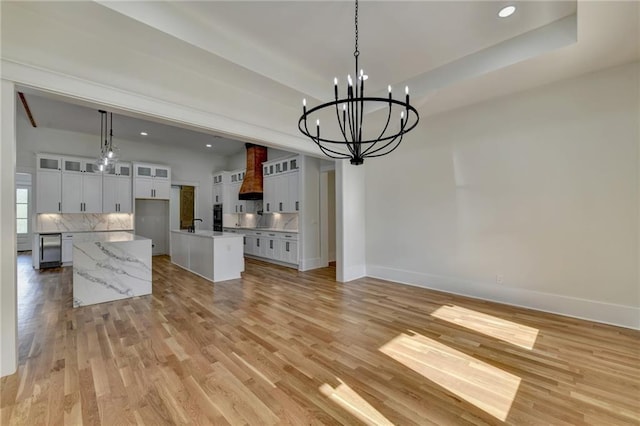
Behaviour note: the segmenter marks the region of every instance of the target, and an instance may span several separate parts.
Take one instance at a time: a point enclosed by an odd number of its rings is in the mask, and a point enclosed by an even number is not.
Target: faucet
[[[195,222],[198,221],[203,222],[203,220],[198,218],[194,218],[192,221],[192,225],[189,227],[188,228],[188,232],[193,233],[195,233]]]

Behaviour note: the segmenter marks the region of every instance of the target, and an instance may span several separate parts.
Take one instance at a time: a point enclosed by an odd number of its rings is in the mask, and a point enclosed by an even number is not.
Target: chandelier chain
[[[359,56],[358,43],[358,0],[356,0],[355,3],[355,48],[354,55],[355,57]]]

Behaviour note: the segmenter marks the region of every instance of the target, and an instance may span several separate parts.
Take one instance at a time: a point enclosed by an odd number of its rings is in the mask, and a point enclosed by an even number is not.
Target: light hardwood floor
[[[640,420],[640,332],[369,279],[343,284],[335,283],[333,268],[304,273],[248,259],[243,279],[214,285],[172,265],[166,256],[153,259],[153,295],[72,309],[71,267],[41,272],[31,270],[29,256],[19,256],[19,372],[1,380],[1,425],[98,424],[207,424],[258,425],[281,424],[500,424],[638,424]]]

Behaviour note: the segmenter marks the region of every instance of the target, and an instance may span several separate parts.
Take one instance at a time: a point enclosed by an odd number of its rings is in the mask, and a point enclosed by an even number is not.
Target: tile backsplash
[[[49,232],[73,232],[96,231],[106,231],[133,230],[134,226],[134,215],[131,213],[86,214],[38,214],[36,217],[36,232],[40,233]]]
[[[293,231],[298,229],[298,213],[266,213],[262,215],[254,214],[227,214],[223,215],[223,225],[226,227],[237,227],[235,226],[250,228],[254,228],[258,227],[263,228],[269,228],[287,230]]]

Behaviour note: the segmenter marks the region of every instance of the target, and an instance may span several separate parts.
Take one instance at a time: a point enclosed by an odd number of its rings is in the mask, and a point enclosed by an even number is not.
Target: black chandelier
[[[365,158],[378,157],[388,154],[395,150],[401,142],[404,135],[416,127],[419,120],[419,115],[416,109],[410,105],[408,87],[405,88],[405,101],[394,100],[392,96],[391,86],[388,86],[388,98],[380,97],[365,97],[364,92],[364,82],[368,77],[361,68],[358,73],[358,59],[360,53],[358,49],[358,0],[355,0],[355,68],[357,81],[354,83],[350,75],[347,78],[347,97],[338,99],[338,79],[334,78],[334,100],[307,110],[306,105],[306,99],[303,100],[303,113],[299,120],[298,125],[300,131],[314,142],[326,156],[336,159],[350,159],[351,164],[356,165],[363,164]],[[319,117],[316,121],[315,135],[309,131],[307,121],[313,122],[313,114],[333,109],[334,106],[339,130],[342,137],[338,139],[321,137]],[[387,108],[387,121],[376,139],[363,139],[363,122],[365,109],[369,110]],[[399,128],[394,132],[388,132],[394,105],[400,112]]]

